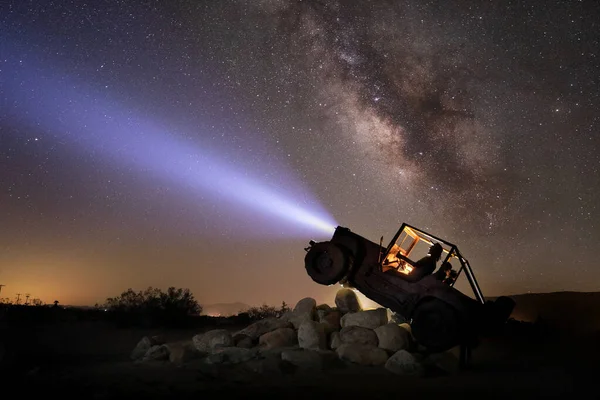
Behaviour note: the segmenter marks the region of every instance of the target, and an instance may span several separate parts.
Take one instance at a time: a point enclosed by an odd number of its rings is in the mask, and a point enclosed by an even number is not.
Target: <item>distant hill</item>
[[[544,322],[561,330],[562,331],[574,333],[585,333],[600,332],[600,292],[567,292],[537,293],[514,295],[508,296],[515,300],[516,306],[511,316],[517,320],[528,321],[532,322],[540,319]]]
[[[202,314],[204,315],[217,316],[227,316],[236,315],[249,309],[251,307],[245,303],[237,302],[231,303],[218,303],[214,304],[202,305],[203,309]]]

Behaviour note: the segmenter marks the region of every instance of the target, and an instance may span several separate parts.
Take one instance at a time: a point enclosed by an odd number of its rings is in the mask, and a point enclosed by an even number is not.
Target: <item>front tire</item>
[[[305,267],[309,276],[316,282],[323,285],[331,285],[337,283],[345,277],[349,269],[349,261],[347,256],[343,250],[338,246],[330,242],[321,242],[313,245],[305,257]]]

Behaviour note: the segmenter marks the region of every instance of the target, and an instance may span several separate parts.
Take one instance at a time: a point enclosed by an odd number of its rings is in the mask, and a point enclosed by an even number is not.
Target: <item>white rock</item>
[[[378,345],[378,341],[377,334],[371,329],[366,328],[358,326],[349,326],[342,329],[339,334],[341,342],[347,344],[356,344],[367,345],[377,347]]]
[[[323,324],[318,323],[314,321],[306,321],[300,325],[298,332],[298,343],[301,348],[310,349],[320,349],[324,350],[327,349],[327,345],[325,328]]]
[[[313,318],[316,312],[316,308],[317,304],[315,299],[308,297],[300,300],[296,305],[293,310],[295,313],[300,314],[309,312]]]
[[[161,345],[165,343],[165,341],[163,337],[159,335],[150,337],[147,336],[143,337],[137,344],[130,356],[132,360],[138,360],[143,358],[147,352],[152,346]]]
[[[233,338],[230,332],[224,329],[215,329],[207,332],[203,334],[195,335],[192,339],[194,345],[197,350],[201,352],[208,353],[213,351],[218,348],[225,347],[234,346]]]
[[[259,346],[266,349],[281,347],[294,346],[297,342],[297,335],[294,329],[290,328],[280,328],[270,332],[266,333],[262,335],[259,339]]]
[[[306,322],[310,321],[314,321],[315,313],[311,311],[301,311],[297,312],[293,312],[289,317],[288,315],[288,321],[293,325],[294,329],[298,330],[303,323]]]
[[[246,335],[250,337],[254,340],[258,340],[258,338],[264,334],[275,330],[281,328],[292,327],[293,325],[288,321],[284,319],[272,318],[266,318],[256,322],[241,330],[235,333],[235,335]]]
[[[394,354],[389,358],[385,364],[385,368],[391,372],[399,375],[412,376],[424,376],[424,367],[417,359],[414,355],[405,350],[400,350]]]
[[[342,316],[340,311],[331,311],[329,312],[322,314],[324,315],[319,314],[319,322],[324,323],[328,325],[335,330],[337,330],[341,329],[341,318]]]
[[[394,353],[400,350],[407,350],[410,345],[410,333],[406,330],[394,323],[388,323],[390,324],[382,325],[374,330],[378,339],[378,347],[390,352]]]
[[[152,346],[152,342],[150,338],[146,336],[141,339],[137,344],[129,357],[133,360],[137,360],[143,358],[144,356],[147,352]]]
[[[328,312],[332,311],[332,307],[327,304],[319,304],[321,305],[317,305],[317,307],[316,307],[318,311],[323,311]]]
[[[387,308],[377,308],[377,309],[346,313],[341,319],[341,327],[354,326],[359,326],[371,329],[375,329],[380,326],[387,324],[389,321],[389,316]]]
[[[167,346],[163,345],[156,345],[148,349],[142,360],[145,361],[160,361],[169,359],[169,350]]]
[[[362,307],[358,298],[355,292],[351,289],[347,288],[344,288],[337,291],[335,298],[335,304],[339,311],[343,314],[350,312],[357,312],[362,310]]]
[[[203,353],[198,352],[193,344],[193,341],[186,342],[170,343],[165,344],[169,351],[169,361],[177,365],[180,365],[187,362],[200,357]]]

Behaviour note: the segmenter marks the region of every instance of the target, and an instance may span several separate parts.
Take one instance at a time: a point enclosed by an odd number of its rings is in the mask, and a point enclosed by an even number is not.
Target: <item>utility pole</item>
[[[17,306],[20,302],[20,299],[21,293],[17,293],[16,295],[17,295],[16,304]]]
[[[0,284],[0,292],[1,294],[2,287],[6,286],[7,285]]]
[[[26,295],[25,293],[26,298],[25,305],[28,305],[28,302],[30,295],[28,292]]]

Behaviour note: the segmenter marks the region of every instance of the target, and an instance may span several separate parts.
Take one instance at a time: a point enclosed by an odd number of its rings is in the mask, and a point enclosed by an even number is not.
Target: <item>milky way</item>
[[[598,290],[597,253],[600,230],[597,222],[600,197],[600,119],[598,6],[592,1],[482,5],[478,2],[408,1],[172,1],[164,4],[139,1],[112,1],[89,5],[61,1],[28,3],[12,1],[2,7],[0,144],[1,224],[0,284],[7,284],[2,292],[33,292],[42,297],[63,296],[66,302],[93,303],[129,287],[176,285],[190,287],[202,302],[244,301],[248,303],[295,301],[307,294],[328,302],[334,289],[318,286],[307,277],[303,267],[303,249],[312,237],[252,236],[253,227],[279,227],[276,217],[265,219],[245,206],[198,197],[135,168],[106,160],[100,147],[82,153],[66,137],[86,140],[83,132],[67,131],[60,124],[46,126],[39,121],[43,110],[25,109],[15,98],[25,99],[33,106],[42,104],[22,72],[32,66],[44,78],[49,69],[60,75],[54,83],[79,82],[69,89],[90,94],[72,107],[109,103],[121,113],[148,116],[165,128],[161,140],[186,142],[230,167],[260,177],[280,191],[322,204],[338,223],[375,241],[388,240],[403,221],[421,227],[457,244],[472,264],[485,295],[533,291]],[[152,144],[129,136],[123,141],[138,154]],[[73,99],[60,98],[55,104],[66,104]]]

